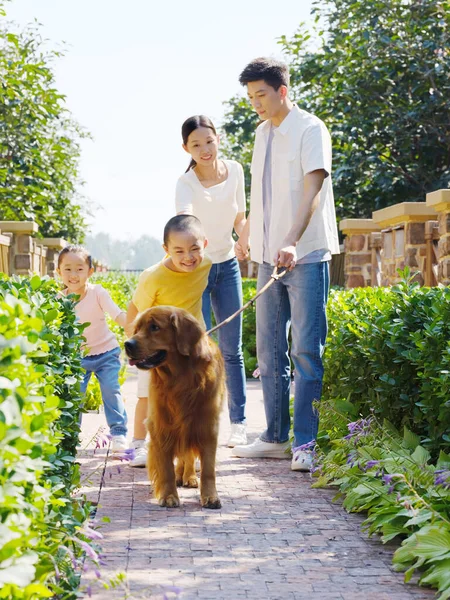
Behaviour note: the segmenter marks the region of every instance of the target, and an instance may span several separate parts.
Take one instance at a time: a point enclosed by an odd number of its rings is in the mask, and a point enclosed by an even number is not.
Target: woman
[[[176,213],[194,214],[202,222],[208,242],[206,253],[213,262],[209,276],[208,285],[203,295],[202,310],[207,329],[211,328],[211,307],[218,324],[242,306],[242,286],[239,266],[234,252],[233,231],[239,236],[245,225],[245,193],[243,167],[235,161],[218,159],[219,138],[210,119],[202,114],[188,118],[182,125],[183,148],[192,157],[187,171],[178,180],[176,191]],[[245,418],[246,390],[244,363],[242,351],[242,315],[240,315],[218,330],[219,346],[225,361],[231,431],[228,447],[247,443]]]

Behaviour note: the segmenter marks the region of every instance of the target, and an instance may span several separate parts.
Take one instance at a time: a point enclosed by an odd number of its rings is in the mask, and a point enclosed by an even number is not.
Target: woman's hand
[[[248,258],[249,256],[249,246],[248,239],[243,238],[241,237],[235,244],[235,253],[238,260],[242,261]]]

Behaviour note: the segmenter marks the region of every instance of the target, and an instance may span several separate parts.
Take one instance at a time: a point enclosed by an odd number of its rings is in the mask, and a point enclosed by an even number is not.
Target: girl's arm
[[[112,319],[122,327],[124,327],[126,323],[126,313],[120,309],[117,305],[112,299],[108,291],[100,285],[97,289],[98,291],[98,295],[97,297],[102,310],[110,315]]]

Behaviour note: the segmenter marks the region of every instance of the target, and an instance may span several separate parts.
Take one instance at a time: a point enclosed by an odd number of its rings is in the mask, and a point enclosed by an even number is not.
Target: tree
[[[291,97],[303,108],[323,119],[331,131],[333,142],[333,176],[338,216],[370,217],[372,211],[401,201],[423,201],[426,193],[441,188],[449,187],[450,181],[450,32],[450,2],[431,0],[322,0],[314,2],[313,11],[316,21],[314,42],[303,24],[290,40],[284,36],[280,39],[291,73]],[[228,104],[228,115],[239,108],[233,98]],[[234,136],[240,133],[228,121],[225,126]],[[239,139],[234,139],[235,146],[239,146]]]
[[[0,220],[34,220],[39,226],[39,233],[43,236],[59,236],[75,241],[82,239],[85,225],[84,212],[77,191],[78,184],[79,139],[85,135],[66,109],[64,96],[56,90],[50,62],[61,54],[54,51],[46,51],[37,27],[31,27],[19,34],[9,32],[5,22],[0,28]]]

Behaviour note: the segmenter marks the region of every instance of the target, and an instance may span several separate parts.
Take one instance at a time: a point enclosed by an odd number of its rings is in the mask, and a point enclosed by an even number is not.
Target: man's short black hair
[[[289,83],[289,71],[288,66],[284,63],[271,58],[261,57],[253,60],[248,64],[240,74],[239,81],[242,85],[246,85],[251,82],[263,80],[277,91],[281,85],[288,87]]]
[[[189,232],[198,239],[205,239],[205,233],[202,225],[199,219],[192,215],[186,215],[182,214],[171,218],[165,225],[163,237],[164,245],[168,245],[170,234],[174,232],[184,233]]]

